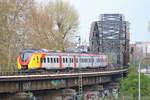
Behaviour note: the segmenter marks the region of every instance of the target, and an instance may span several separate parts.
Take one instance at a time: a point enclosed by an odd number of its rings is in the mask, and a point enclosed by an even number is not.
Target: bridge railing
[[[0,76],[6,76],[21,75],[30,75],[35,74],[33,75],[38,74],[54,74],[58,73],[56,74],[70,73],[77,73],[92,72],[99,72],[110,71],[117,70],[126,69],[129,67],[105,67],[107,68],[102,68],[96,69],[98,68],[92,69],[78,69],[81,71],[74,70],[66,71],[68,70],[62,71],[52,72],[44,71],[40,72],[38,71],[30,72],[26,71],[26,72],[21,70],[19,71],[4,71],[0,72]]]

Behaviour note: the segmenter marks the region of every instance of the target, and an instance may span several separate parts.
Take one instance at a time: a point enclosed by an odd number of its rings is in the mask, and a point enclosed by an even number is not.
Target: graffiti
[[[62,79],[60,80],[53,80],[52,79],[51,84],[56,87],[63,85],[65,85],[66,81]]]
[[[27,82],[23,83],[23,90],[30,90],[31,86],[31,82]]]

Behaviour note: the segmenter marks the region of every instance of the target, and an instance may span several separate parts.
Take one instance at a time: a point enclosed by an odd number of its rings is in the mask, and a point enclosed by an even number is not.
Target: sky
[[[99,20],[99,16],[100,14],[111,13],[119,13],[124,15],[126,21],[130,22],[130,31],[131,35],[130,36],[130,40],[131,42],[140,41],[150,41],[150,30],[148,30],[148,28],[150,20],[150,0],[63,0],[70,3],[77,11],[79,15],[79,27],[78,32],[81,37],[82,42],[88,42],[89,38],[89,35],[91,24],[93,21],[97,21]]]

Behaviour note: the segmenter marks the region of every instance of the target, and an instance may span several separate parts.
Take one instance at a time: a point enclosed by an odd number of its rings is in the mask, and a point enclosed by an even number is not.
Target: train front
[[[27,70],[28,69],[28,65],[30,61],[31,57],[32,54],[27,52],[21,52],[17,59],[17,65],[19,70]]]

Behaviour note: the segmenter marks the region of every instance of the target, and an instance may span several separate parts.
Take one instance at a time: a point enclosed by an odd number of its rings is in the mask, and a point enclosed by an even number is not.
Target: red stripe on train
[[[62,56],[59,56],[59,62],[60,68],[63,68],[62,61]]]
[[[74,64],[74,68],[76,68],[76,56],[74,56],[74,61],[73,59]]]
[[[41,54],[41,58],[44,59],[46,55],[47,54]],[[38,67],[42,68],[42,66],[43,68],[42,63],[40,58],[40,66]]]

